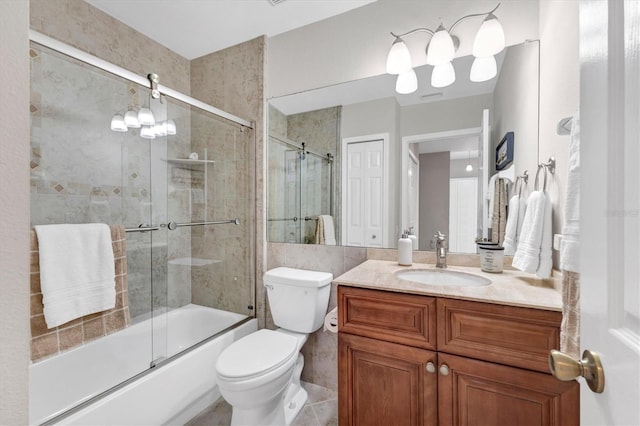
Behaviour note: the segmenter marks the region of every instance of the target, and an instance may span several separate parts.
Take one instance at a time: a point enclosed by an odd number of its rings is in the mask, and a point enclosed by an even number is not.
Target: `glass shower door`
[[[268,148],[268,182],[269,188],[267,192],[269,196],[268,203],[268,222],[267,226],[268,240],[274,242],[300,243],[302,239],[301,233],[304,221],[301,215],[301,155],[300,150],[294,148],[271,136]]]
[[[127,111],[137,112],[140,108],[149,106],[149,89],[33,43],[30,49],[31,73],[31,225],[105,223],[112,226],[112,236],[118,226],[137,231],[139,225],[154,223],[154,217],[151,158],[153,141],[141,137],[141,128],[128,127],[123,121]],[[30,371],[31,415],[34,422],[41,422],[147,370],[153,358],[151,317],[153,312],[154,236],[152,232],[126,232],[126,253],[120,242],[114,251],[116,276],[116,301],[113,309],[80,317],[54,328],[47,328],[41,303],[32,303],[31,327],[32,333],[32,365]],[[32,301],[42,301],[40,281],[35,279],[32,285]],[[40,277],[39,270],[33,268],[32,277]]]

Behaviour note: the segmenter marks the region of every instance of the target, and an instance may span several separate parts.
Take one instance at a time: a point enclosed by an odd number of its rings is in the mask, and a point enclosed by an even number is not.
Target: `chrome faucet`
[[[436,268],[447,268],[446,261],[446,247],[445,249],[446,236],[439,231],[433,236],[436,240]]]

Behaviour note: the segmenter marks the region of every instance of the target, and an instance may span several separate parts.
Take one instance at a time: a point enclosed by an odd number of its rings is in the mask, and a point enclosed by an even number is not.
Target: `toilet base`
[[[304,357],[299,353],[294,367],[290,382],[280,398],[276,398],[261,406],[244,409],[232,406],[232,413],[231,426],[261,425],[286,426],[291,425],[308,400],[308,393],[301,385],[300,379],[302,370],[304,365]]]
[[[304,406],[308,398],[308,393],[301,385],[300,380],[301,374],[304,364],[304,358],[302,354],[299,354],[294,369],[291,382],[286,392],[284,401],[285,421],[285,425],[290,425]]]

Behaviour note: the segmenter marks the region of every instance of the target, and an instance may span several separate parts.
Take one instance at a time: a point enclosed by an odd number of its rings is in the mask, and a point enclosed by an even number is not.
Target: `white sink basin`
[[[479,276],[462,272],[436,269],[408,269],[395,272],[396,277],[402,280],[410,281],[429,285],[452,286],[484,286],[492,283],[489,279]]]

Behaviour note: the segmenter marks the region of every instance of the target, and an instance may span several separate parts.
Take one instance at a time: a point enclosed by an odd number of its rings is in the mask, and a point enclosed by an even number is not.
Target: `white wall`
[[[478,127],[481,127],[482,110],[486,108],[491,109],[493,104],[491,94],[486,94],[437,102],[433,102],[411,106],[403,107],[401,113],[401,125],[402,137],[407,136]]]
[[[30,358],[29,333],[29,225],[29,155],[30,151],[28,31],[29,25],[29,3],[25,1],[0,1],[0,57],[3,61],[0,70],[0,180],[3,184],[0,197],[0,425],[14,425],[28,424],[28,366]]]
[[[385,73],[386,56],[394,39],[389,32],[401,33],[420,27],[436,28],[441,21],[448,27],[464,15],[491,11],[498,3],[494,0],[454,1],[445,0],[379,0],[370,4],[329,19],[269,38],[267,53],[267,73],[266,80],[267,98],[284,95],[377,75]],[[495,13],[503,25],[508,45],[518,44],[525,40],[538,38],[538,0],[503,0],[500,7]],[[460,37],[461,43],[457,56],[463,56],[470,54],[475,33],[481,24],[482,18],[478,17],[461,22],[452,33]],[[428,38],[424,32],[406,37],[406,42],[411,52],[414,66],[425,65],[426,56],[424,52]]]
[[[538,103],[539,50],[536,41],[515,46],[510,46],[507,50],[500,74],[493,96],[493,109],[489,115],[492,121],[491,146],[489,155],[490,165],[490,175],[494,173],[495,167],[495,148],[507,131],[514,131],[514,162],[517,174],[521,175],[527,169],[530,175],[535,175],[537,165],[538,147],[538,122],[530,118],[538,116]],[[515,92],[519,96],[512,96]]]
[[[559,119],[572,115],[579,109],[580,101],[579,40],[578,0],[540,0],[540,7],[540,95],[539,162],[546,162],[551,155],[556,157],[557,170],[551,182],[550,194],[553,201],[553,233],[560,233],[562,229],[567,173],[569,135],[559,136],[556,132],[556,126]],[[559,267],[558,252],[554,251],[554,266]]]

